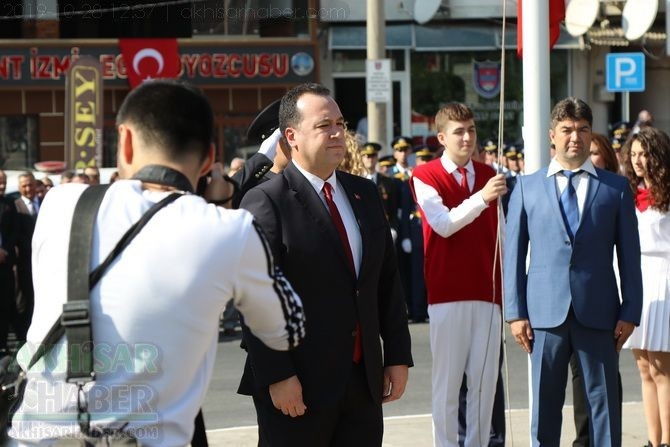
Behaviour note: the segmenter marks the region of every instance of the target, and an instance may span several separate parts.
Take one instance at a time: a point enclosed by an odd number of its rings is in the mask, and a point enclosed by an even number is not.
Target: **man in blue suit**
[[[569,97],[555,105],[551,117],[550,139],[556,148],[556,154],[549,166],[531,175],[519,177],[509,203],[504,254],[505,282],[505,312],[513,337],[530,356],[532,368],[531,379],[533,398],[531,432],[533,446],[559,446],[562,416],[570,355],[575,352],[583,378],[591,422],[590,430],[592,446],[621,446],[621,421],[617,381],[618,353],[640,319],[642,300],[639,240],[632,193],[625,178],[594,167],[589,159],[592,119],[591,109],[584,101]],[[621,285],[620,299],[613,267],[613,252],[616,247]],[[527,269],[529,245],[530,255]]]

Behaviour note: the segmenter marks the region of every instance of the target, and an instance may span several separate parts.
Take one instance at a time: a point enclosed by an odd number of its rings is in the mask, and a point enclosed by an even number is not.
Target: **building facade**
[[[267,7],[263,1],[212,0],[188,2],[176,1],[143,2],[139,1],[111,2],[102,1],[18,0],[4,6],[0,13],[0,117],[0,167],[9,170],[34,169],[36,163],[52,160],[65,160],[71,143],[66,81],[70,66],[77,60],[86,56],[98,62],[102,80],[101,89],[102,128],[96,134],[97,153],[91,160],[102,166],[115,166],[116,140],[114,122],[117,109],[130,89],[127,67],[119,43],[122,38],[177,39],[181,69],[179,77],[199,86],[212,102],[216,117],[216,145],[219,159],[225,161],[246,151],[246,130],[256,113],[297,83],[319,80],[319,50],[315,15],[309,12],[316,7],[316,0],[280,0]]]
[[[517,54],[517,0],[469,0],[412,0],[400,2],[384,0],[386,56],[392,61],[393,101],[387,108],[387,143],[396,135],[422,135],[431,133],[429,118],[447,101],[465,101],[476,113],[480,140],[497,137],[500,95],[504,93],[503,139],[507,142],[519,142],[523,117],[522,61]],[[550,83],[548,87],[552,104],[568,95],[578,96],[588,101],[594,111],[594,130],[607,134],[611,124],[621,121],[634,121],[638,111],[645,108],[651,111],[658,126],[670,131],[670,111],[668,97],[670,59],[667,54],[666,19],[668,0],[658,0],[658,9],[646,32],[636,40],[626,40],[622,27],[625,5],[635,0],[614,2],[593,0],[599,3],[597,17],[583,35],[571,35],[567,30],[569,17],[562,20],[560,37],[550,52]],[[321,20],[327,51],[322,62],[322,78],[333,85],[348,120],[353,123],[366,114],[366,105],[345,98],[365,98],[366,20],[366,3],[349,0],[322,0],[322,9],[328,13]],[[607,92],[605,60],[609,53],[637,52],[645,54],[647,90],[628,94],[628,116],[624,116],[624,94]],[[505,83],[499,82],[504,47]]]
[[[99,61],[102,80],[102,127],[96,138],[96,162],[104,166],[115,166],[114,116],[129,88],[126,65],[118,43],[123,38],[177,39],[181,67],[180,76],[201,87],[215,108],[218,158],[224,161],[256,150],[246,142],[245,130],[257,112],[299,82],[320,81],[331,88],[351,129],[366,115],[366,3],[358,0],[178,0],[109,2],[100,0],[6,0],[0,11],[0,165],[5,169],[32,169],[37,162],[67,159],[67,106],[65,81],[71,62],[85,55]],[[499,129],[499,102],[504,94],[502,129],[505,142],[519,142],[523,120],[522,60],[516,56],[517,0],[484,0],[400,1],[384,0],[386,56],[391,62],[392,102],[386,106],[386,144],[396,135],[410,135],[422,139],[432,133],[431,120],[440,105],[450,101],[463,101],[475,110],[481,140],[498,137]],[[585,34],[574,36],[563,25],[560,36],[550,53],[551,79],[548,88],[552,103],[570,94],[589,101],[594,111],[594,130],[606,134],[612,122],[633,121],[639,109],[650,109],[658,126],[670,131],[670,69],[666,33],[667,0],[660,0],[657,15],[642,37],[632,41],[623,36],[622,10],[627,1],[615,2],[600,1],[598,17]],[[617,52],[640,52],[646,56],[646,91],[626,94],[606,90],[606,55]]]

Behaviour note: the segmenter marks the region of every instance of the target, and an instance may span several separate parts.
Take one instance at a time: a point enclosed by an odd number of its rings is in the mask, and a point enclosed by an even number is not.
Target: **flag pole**
[[[525,0],[521,5],[522,10],[523,82],[523,121],[522,132],[526,162],[526,173],[531,173],[548,164],[550,157],[549,125],[550,113],[550,91],[549,24],[549,0]],[[528,381],[529,435],[530,433],[533,410],[532,380],[530,355],[527,360],[528,370]],[[532,435],[529,440],[532,447]]]
[[[526,173],[531,173],[547,165],[550,159],[549,123],[550,111],[550,82],[549,33],[549,0],[527,0],[522,3],[523,70],[523,103],[524,107],[522,132],[524,143],[524,151],[526,158]]]

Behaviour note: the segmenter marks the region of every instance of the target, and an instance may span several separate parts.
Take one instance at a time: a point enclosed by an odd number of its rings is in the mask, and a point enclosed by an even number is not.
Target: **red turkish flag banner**
[[[119,39],[119,45],[123,60],[126,68],[127,76],[131,88],[134,88],[143,82],[150,79],[165,78],[179,78],[181,71],[181,63],[179,55],[178,43],[176,38],[172,39]]]
[[[549,0],[549,40],[550,50],[554,46],[560,36],[560,24],[565,18],[565,0]],[[522,0],[518,0],[517,5],[517,54],[518,58],[522,58],[523,53],[522,40]],[[533,1],[547,1],[545,0],[530,0]]]

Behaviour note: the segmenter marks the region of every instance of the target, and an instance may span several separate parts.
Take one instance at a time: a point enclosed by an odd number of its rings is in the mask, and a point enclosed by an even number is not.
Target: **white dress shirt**
[[[575,188],[577,198],[579,215],[580,221],[582,214],[588,190],[588,184],[589,174],[590,174],[597,178],[597,173],[591,161],[588,159],[577,169],[571,170],[574,171],[581,170],[582,172],[573,177],[572,181]],[[557,191],[557,197],[560,197],[563,191],[567,186],[567,178],[562,171],[565,170],[555,158],[553,158],[548,166],[547,177],[555,176]]]
[[[32,200],[26,197],[22,196],[21,195],[21,200],[23,201],[31,215],[36,216],[39,210],[39,206],[38,202],[36,198],[32,199]]]
[[[296,167],[306,178],[315,190],[324,205],[329,213],[328,207],[322,190],[325,183],[327,182],[331,184],[333,193],[333,199],[343,220],[351,250],[355,266],[356,274],[360,272],[360,268],[362,253],[362,240],[356,219],[351,206],[345,192],[341,186],[337,181],[335,170],[326,181],[307,171],[301,167],[293,160]]]
[[[423,211],[423,216],[434,231],[445,238],[455,233],[473,221],[486,209],[487,205],[479,191],[473,194],[459,205],[451,209],[445,206],[441,197],[435,188],[414,177],[413,181],[417,202]],[[461,176],[457,169],[457,165],[444,153],[439,160],[448,175],[453,175],[457,183],[460,184]],[[475,182],[474,166],[471,159],[466,165],[468,187],[471,192]]]

